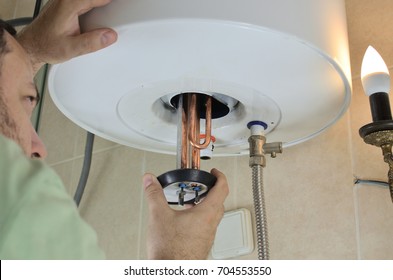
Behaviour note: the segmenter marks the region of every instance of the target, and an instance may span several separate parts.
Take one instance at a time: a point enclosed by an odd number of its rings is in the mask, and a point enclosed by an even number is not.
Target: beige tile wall
[[[0,3],[0,18],[6,20],[21,17],[31,17],[33,14],[35,5],[35,1],[29,0],[1,0]]]
[[[0,18],[4,20],[10,19],[14,18],[14,13],[16,2],[17,1],[6,1],[2,0],[4,1],[0,1]]]
[[[337,124],[314,139],[286,150],[275,159],[269,159],[264,178],[269,225],[271,257],[277,259],[393,259],[393,241],[389,240],[393,233],[393,207],[387,190],[370,185],[354,185],[354,178],[386,180],[387,169],[378,149],[364,144],[358,135],[358,129],[371,120],[367,98],[363,95],[359,78],[361,59],[368,44],[373,44],[381,53],[389,65],[393,65],[393,16],[393,3],[389,0],[346,0],[347,5],[353,80],[353,100],[349,111]],[[131,149],[96,137],[91,173],[80,209],[83,217],[97,230],[100,243],[110,259],[145,259],[146,204],[141,189],[141,177],[144,172],[162,173],[175,167],[174,157]],[[47,161],[59,174],[72,195],[79,180],[85,141],[85,132],[66,119],[55,107],[47,94],[45,99],[40,133],[50,153]],[[227,210],[245,207],[253,211],[252,201],[251,178],[247,157],[217,158],[210,162],[203,164],[203,169],[210,169],[213,165],[227,174],[231,192],[225,204]],[[9,3],[29,5],[34,1],[8,1],[0,0],[1,16],[4,4],[8,3],[5,9],[22,9]],[[256,251],[240,258],[247,259],[256,258]]]

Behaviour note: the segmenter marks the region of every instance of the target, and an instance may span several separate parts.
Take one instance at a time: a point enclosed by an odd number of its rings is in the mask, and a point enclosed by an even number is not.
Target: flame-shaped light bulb
[[[392,120],[388,92],[389,94],[390,88],[390,77],[388,68],[380,55],[373,47],[369,46],[364,56],[362,64],[361,73],[361,78],[363,87],[365,94],[369,96],[370,100],[370,104],[372,116],[374,122],[388,120]]]
[[[383,59],[379,53],[371,46],[369,46],[365,54],[362,62],[361,73],[361,77],[363,86],[365,93],[369,96],[377,92],[384,92],[389,93],[390,87],[390,78],[389,71]]]

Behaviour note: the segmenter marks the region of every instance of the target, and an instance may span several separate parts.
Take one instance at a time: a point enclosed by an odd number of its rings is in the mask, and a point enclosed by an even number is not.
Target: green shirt
[[[104,253],[98,246],[95,232],[80,216],[73,200],[67,193],[59,177],[46,165],[41,161],[27,158],[17,144],[5,138],[0,133],[0,259],[104,259]]]

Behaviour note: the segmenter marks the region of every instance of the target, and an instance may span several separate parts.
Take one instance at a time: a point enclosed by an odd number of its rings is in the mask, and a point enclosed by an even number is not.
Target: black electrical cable
[[[87,132],[84,160],[82,169],[81,174],[77,188],[75,193],[74,198],[75,203],[79,206],[81,200],[84,192],[89,175],[91,165],[93,148],[94,140],[95,135],[89,132]]]
[[[23,18],[18,18],[5,21],[7,22],[7,23],[14,27],[24,26],[29,24],[33,21],[33,17],[21,17]]]
[[[37,17],[40,12],[42,4],[42,0],[36,0],[35,8],[34,11],[33,15],[33,19]]]

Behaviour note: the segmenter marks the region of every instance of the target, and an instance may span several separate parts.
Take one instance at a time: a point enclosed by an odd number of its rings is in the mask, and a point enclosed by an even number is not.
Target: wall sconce
[[[364,56],[361,71],[361,78],[364,91],[369,98],[371,111],[373,122],[366,125],[360,128],[359,132],[365,143],[373,145],[381,148],[384,157],[384,161],[389,164],[388,181],[391,197],[393,203],[393,157],[392,153],[393,139],[393,123],[388,94],[390,89],[390,77],[388,68],[380,55],[373,47],[369,46]]]

